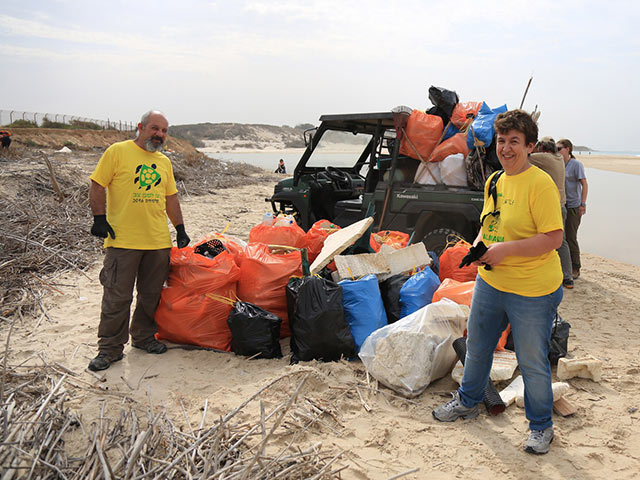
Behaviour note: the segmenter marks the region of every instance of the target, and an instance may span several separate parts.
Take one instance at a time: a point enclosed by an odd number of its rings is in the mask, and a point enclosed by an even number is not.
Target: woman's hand
[[[485,264],[489,265],[493,267],[501,263],[504,258],[509,255],[509,242],[504,243],[494,243],[489,245],[487,251],[479,260],[479,265]]]
[[[480,264],[484,263],[493,266],[499,265],[507,255],[533,257],[542,255],[561,246],[563,237],[563,231],[559,229],[548,233],[541,233],[525,239],[490,244],[487,251],[479,260]]]

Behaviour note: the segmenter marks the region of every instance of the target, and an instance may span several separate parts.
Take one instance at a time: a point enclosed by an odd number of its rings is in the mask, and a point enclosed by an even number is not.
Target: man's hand
[[[578,212],[580,216],[584,216],[586,213],[586,205],[582,205],[578,207]]]
[[[183,224],[180,224],[175,227],[177,233],[177,237],[176,239],[178,248],[183,248],[187,246],[190,242],[190,238],[189,237],[186,233],[185,228]]]
[[[106,215],[94,215],[94,222],[91,229],[91,234],[98,237],[103,238],[107,238],[108,235],[110,235],[112,239],[115,239],[115,235],[114,231],[106,219]]]

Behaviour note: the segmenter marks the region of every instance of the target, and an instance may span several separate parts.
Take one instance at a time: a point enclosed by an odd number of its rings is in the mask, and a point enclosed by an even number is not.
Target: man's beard
[[[154,137],[156,136],[148,138],[145,142],[145,149],[149,152],[153,153],[159,151],[162,147],[164,143],[164,141],[159,137]]]

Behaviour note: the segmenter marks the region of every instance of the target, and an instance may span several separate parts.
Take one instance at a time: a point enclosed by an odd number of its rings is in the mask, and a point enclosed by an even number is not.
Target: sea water
[[[588,186],[587,213],[582,218],[578,233],[578,240],[581,250],[589,253],[640,266],[640,214],[637,209],[640,205],[640,176],[591,168],[585,168]]]
[[[587,203],[587,213],[582,219],[577,235],[581,251],[640,266],[640,213],[635,209],[640,207],[640,176],[589,168],[585,168],[589,189]],[[276,169],[279,159],[284,159],[288,174],[291,175],[303,152],[302,148],[300,151],[241,153],[235,152],[207,153],[212,157],[225,161],[235,161],[248,163],[272,171]],[[355,161],[354,154],[344,153],[327,153],[331,166],[343,166],[352,165]]]

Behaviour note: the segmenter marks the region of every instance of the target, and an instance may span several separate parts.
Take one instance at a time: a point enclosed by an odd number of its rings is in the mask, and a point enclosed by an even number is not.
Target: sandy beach
[[[640,268],[584,253],[582,273],[573,290],[566,290],[559,314],[572,325],[569,341],[569,353],[576,357],[592,355],[604,363],[601,382],[575,378],[567,381],[572,386],[566,398],[578,408],[572,417],[555,416],[556,439],[548,456],[532,456],[521,451],[529,428],[522,409],[512,404],[505,413],[492,418],[484,409],[477,419],[442,425],[431,417],[431,409],[447,400],[457,384],[448,376],[431,384],[421,396],[407,401],[369,378],[361,361],[328,363],[304,362],[291,367],[288,360],[289,339],[281,340],[284,358],[273,360],[251,360],[228,353],[184,349],[173,344],[165,355],[156,356],[125,346],[125,358],[97,376],[85,368],[95,354],[101,292],[98,276],[102,264],[99,257],[85,275],[74,271],[48,281],[51,288],[45,299],[48,319],[26,319],[16,322],[9,343],[8,364],[37,367],[46,362],[59,364],[74,373],[73,384],[66,385],[66,406],[81,415],[86,425],[98,420],[102,412],[114,419],[125,402],[140,410],[140,419],[150,403],[155,411],[165,411],[181,429],[207,427],[273,381],[273,385],[244,407],[239,420],[256,423],[262,407],[268,411],[288,399],[305,377],[297,402],[312,402],[323,407],[322,421],[303,428],[273,435],[271,448],[284,448],[295,433],[295,448],[322,448],[329,456],[339,455],[334,464],[343,468],[339,478],[352,480],[387,479],[413,470],[402,479],[436,479],[498,477],[508,479],[633,479],[640,470],[640,389],[637,333],[640,329]],[[187,230],[193,241],[210,232],[226,231],[246,240],[249,229],[259,222],[268,205],[263,200],[272,193],[273,176],[265,174],[264,182],[251,186],[218,190],[216,194],[183,198],[182,205]],[[86,448],[87,434],[77,429],[66,435],[66,449],[80,452]],[[608,159],[589,158],[592,167],[612,169],[614,164]],[[5,323],[0,341],[5,345],[8,330]],[[81,383],[92,388],[76,388]]]
[[[640,175],[640,157],[628,156],[621,155],[621,156],[589,154],[582,153],[575,156],[586,167],[622,173]]]

